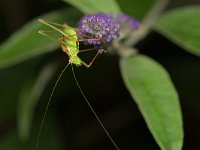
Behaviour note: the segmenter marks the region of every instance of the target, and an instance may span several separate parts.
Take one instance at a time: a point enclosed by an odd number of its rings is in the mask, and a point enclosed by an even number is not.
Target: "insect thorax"
[[[72,57],[76,56],[79,52],[79,45],[77,41],[78,39],[76,31],[72,28],[65,28],[64,31],[66,35],[65,41],[65,45],[67,48],[69,52],[69,53],[71,56]]]
[[[72,28],[65,28],[64,30],[65,34],[75,40],[78,40],[77,34],[75,30]]]

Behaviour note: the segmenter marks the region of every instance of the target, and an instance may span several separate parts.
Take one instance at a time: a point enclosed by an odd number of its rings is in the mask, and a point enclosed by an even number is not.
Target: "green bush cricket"
[[[98,49],[96,54],[93,58],[88,64],[83,61],[78,55],[81,52],[91,51],[96,49],[93,48],[82,50],[79,49],[79,42],[84,42],[88,40],[100,40],[98,39],[80,39],[78,38],[76,29],[69,26],[65,23],[66,24],[60,24],[52,22],[47,21],[43,19],[39,19],[38,21],[43,24],[51,28],[53,30],[43,30],[37,31],[41,34],[46,37],[47,37],[57,43],[60,44],[62,51],[66,53],[67,54],[69,58],[69,62],[68,63],[62,71],[59,76],[53,88],[46,107],[43,117],[41,125],[39,131],[35,148],[35,150],[37,150],[42,129],[48,108],[50,104],[53,95],[59,81],[64,72],[71,63],[72,68],[73,76],[78,87],[81,93],[97,120],[110,140],[117,150],[119,150],[118,146],[117,145],[103,124],[96,113],[88,100],[79,83],[75,75],[74,68],[73,70],[73,65],[79,66],[83,65],[88,68],[91,67],[92,64],[99,54],[101,54],[107,50],[103,49]],[[54,32],[55,31],[59,32],[62,35],[59,39],[55,39],[51,37],[46,33],[50,32]],[[60,29],[54,26],[58,26],[64,29]]]
[[[79,66],[83,65],[88,68],[92,65],[94,61],[97,57],[97,56],[105,51],[106,50],[102,49],[97,50],[97,54],[94,57],[89,64],[86,63],[77,55],[81,52],[85,52],[87,51],[94,50],[94,48],[82,50],[82,51],[79,50],[79,42],[87,41],[88,39],[84,39],[79,40],[76,31],[76,29],[69,26],[66,23],[62,25],[57,23],[51,22],[41,19],[38,20],[38,21],[48,26],[54,30],[49,30],[52,31],[57,31],[62,34],[62,37],[58,40],[54,39],[45,33],[50,31],[40,30],[39,33],[53,40],[54,41],[58,42],[60,44],[63,51],[64,52],[68,55],[69,59],[69,63],[74,65]],[[56,26],[58,26],[63,28],[63,31],[55,27]],[[90,40],[100,40],[98,39],[89,39]]]

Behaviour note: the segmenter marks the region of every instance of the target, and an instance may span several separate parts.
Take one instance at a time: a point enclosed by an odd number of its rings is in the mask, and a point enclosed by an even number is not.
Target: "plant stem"
[[[135,31],[133,31],[130,35],[128,39],[125,43],[126,46],[129,47],[136,44],[138,42],[146,36],[149,32],[156,19],[158,18],[160,14],[166,7],[169,1],[170,0],[158,0],[148,14],[147,14],[142,22],[142,23],[139,29]]]

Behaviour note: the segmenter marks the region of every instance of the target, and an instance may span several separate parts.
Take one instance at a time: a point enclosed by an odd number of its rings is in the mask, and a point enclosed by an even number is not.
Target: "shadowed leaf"
[[[174,42],[189,52],[194,54],[200,56],[200,41],[199,43],[200,35],[200,6],[191,6],[189,7],[179,8],[168,12],[162,15],[159,20],[155,23],[155,29],[162,34],[167,37],[173,42]]]

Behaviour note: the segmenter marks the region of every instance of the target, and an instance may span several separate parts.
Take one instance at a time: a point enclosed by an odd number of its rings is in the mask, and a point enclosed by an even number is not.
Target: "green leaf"
[[[130,58],[123,58],[120,62],[121,73],[127,88],[132,96],[136,102],[150,130],[158,144],[162,150],[181,150],[183,139],[182,119],[181,114],[180,108],[178,100],[178,96],[174,87],[169,77],[167,72],[157,63],[151,59],[146,56],[141,55],[137,55]]]
[[[168,12],[162,15],[159,20],[155,23],[155,29],[161,33],[180,46],[189,52],[194,54],[200,56],[200,41],[199,43],[200,35],[200,6],[191,6],[189,7],[179,8]]]
[[[44,25],[41,24],[37,22],[37,18],[26,25],[20,30],[18,31],[14,34],[4,43],[0,46],[0,68],[7,67],[18,63],[31,58],[51,51],[56,49],[59,45],[42,36],[38,34],[38,30],[43,29],[44,29]],[[81,14],[73,9],[68,9],[66,10],[60,10],[52,12],[42,16],[39,17],[47,20],[54,21],[61,23],[63,23],[66,21],[72,23],[76,20],[79,15]]]
[[[17,121],[18,125],[18,129],[20,137],[22,140],[26,140],[28,139],[34,113],[35,107],[38,101],[46,87],[50,79],[51,79],[55,72],[56,71],[55,66],[56,65],[49,64],[43,68],[41,72],[38,76],[34,76],[34,80],[33,78],[29,78],[29,79],[26,83],[21,92],[20,99],[18,107],[18,117],[17,115],[18,120]]]
[[[63,0],[68,3],[69,3],[83,12],[83,13],[88,14],[100,12],[109,13],[118,14],[120,11],[120,9],[116,1],[114,0]]]

